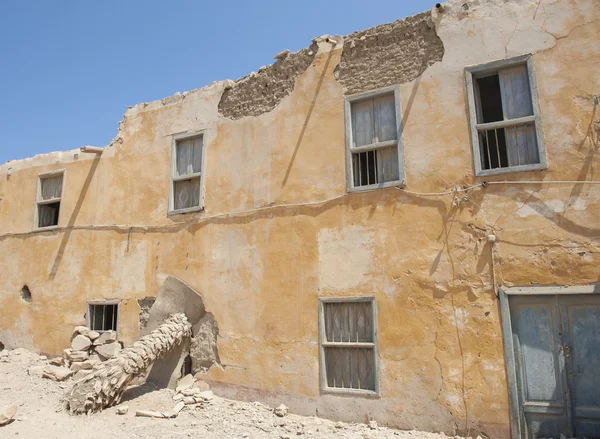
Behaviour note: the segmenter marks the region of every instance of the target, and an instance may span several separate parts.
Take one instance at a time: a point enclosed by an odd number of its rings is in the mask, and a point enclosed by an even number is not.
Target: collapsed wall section
[[[355,32],[344,38],[343,52],[340,63],[335,71],[336,79],[343,85],[345,94],[354,94],[388,86],[410,82],[422,74],[430,65],[442,60],[444,53],[443,43],[437,33],[429,11],[391,23],[376,26],[366,30]]]
[[[224,117],[235,120],[248,116],[259,116],[274,109],[284,97],[288,96],[293,90],[297,77],[309,67],[317,52],[318,47],[314,43],[309,47],[283,57],[273,64],[261,68],[258,73],[253,73],[234,82],[232,86],[224,91],[219,104],[219,114]]]

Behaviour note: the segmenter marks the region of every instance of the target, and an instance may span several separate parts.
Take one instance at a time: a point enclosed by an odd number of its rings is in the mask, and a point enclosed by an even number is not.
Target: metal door
[[[537,296],[511,296],[509,300],[516,373],[522,434],[526,438],[559,438],[561,434],[567,437],[590,438],[600,438],[600,297],[589,295],[541,295]]]
[[[600,438],[600,296],[566,296],[558,298],[563,340],[563,354],[565,358],[566,368],[567,386],[570,392],[570,396],[574,435],[580,438]]]

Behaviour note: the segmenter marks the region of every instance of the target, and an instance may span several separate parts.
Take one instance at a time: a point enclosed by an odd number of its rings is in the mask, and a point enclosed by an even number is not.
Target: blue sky
[[[273,62],[273,55],[286,48],[295,51],[308,46],[312,38],[323,34],[342,35],[428,10],[434,3],[423,0],[267,1],[101,0],[0,0],[0,163],[46,152],[71,149],[86,145],[104,146],[115,136],[118,123],[127,107],[207,85],[216,80],[236,79]]]

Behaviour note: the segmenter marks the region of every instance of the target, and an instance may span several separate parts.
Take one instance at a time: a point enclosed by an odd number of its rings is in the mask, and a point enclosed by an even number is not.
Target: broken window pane
[[[323,302],[324,342],[328,343],[324,348],[324,359],[327,384],[328,388],[356,389],[376,391],[375,350],[375,338],[373,316],[373,303],[369,301],[347,302]],[[353,345],[343,346],[350,343]]]

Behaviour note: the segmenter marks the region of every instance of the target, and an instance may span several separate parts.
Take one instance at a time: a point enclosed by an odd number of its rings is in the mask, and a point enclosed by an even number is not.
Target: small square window
[[[323,391],[341,392],[356,391],[368,394],[378,394],[377,337],[374,298],[348,298],[346,299],[320,299],[321,385]]]
[[[104,303],[88,303],[88,325],[90,329],[99,332],[103,332],[111,330],[116,332],[118,325],[118,304],[114,303],[102,304]]]
[[[60,172],[39,177],[38,190],[36,204],[36,225],[39,229],[58,225],[61,204],[64,172]]]
[[[179,138],[174,140],[173,151],[171,195],[170,206],[170,211],[175,213],[182,212],[187,212],[201,209],[202,205],[202,169],[204,149],[203,135],[197,135],[192,137]]]
[[[475,167],[476,175],[489,175],[515,171],[542,169],[546,167],[533,67],[531,56],[519,58],[466,68],[473,150],[475,157]]]
[[[348,190],[360,190],[371,189],[403,184],[404,176],[402,150],[400,139],[399,94],[397,88],[393,87],[379,91],[346,97],[347,152],[348,170]]]

